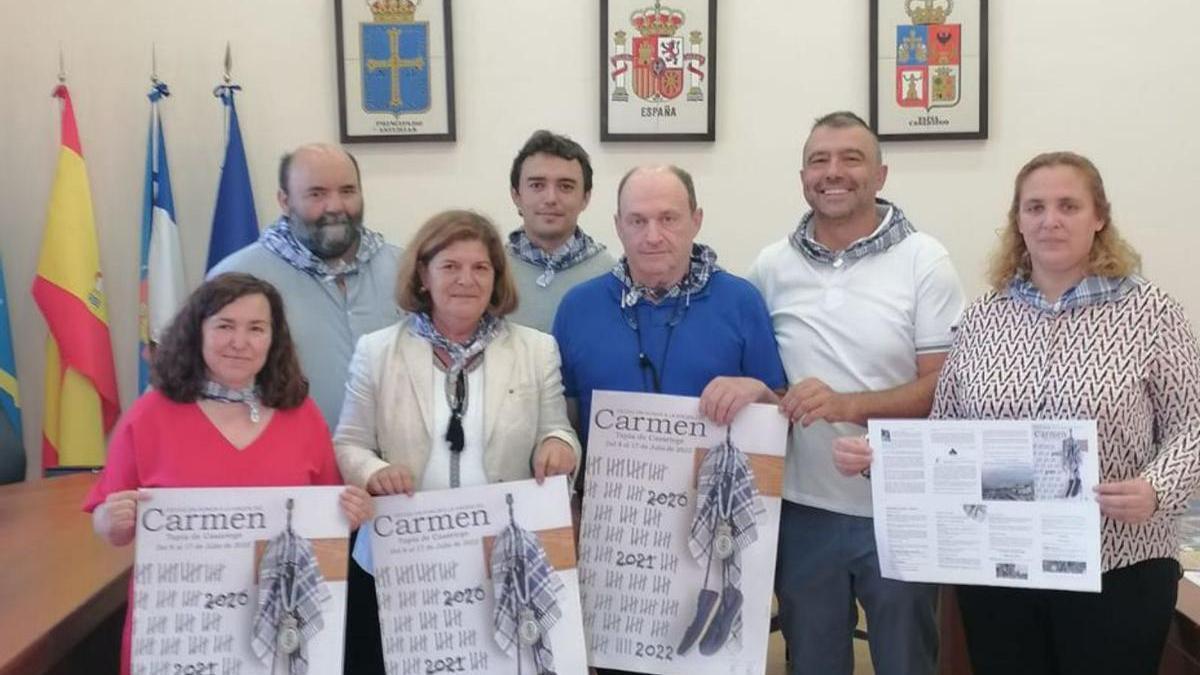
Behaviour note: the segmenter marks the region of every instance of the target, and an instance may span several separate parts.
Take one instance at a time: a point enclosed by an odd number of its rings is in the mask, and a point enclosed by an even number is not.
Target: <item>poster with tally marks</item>
[[[592,400],[580,538],[580,585],[590,662],[592,666],[648,673],[765,673],[788,423],[775,406],[754,404],[743,410],[727,428],[700,416],[697,398],[651,394],[596,391]]]
[[[542,485],[528,480],[376,498],[376,515],[369,525],[385,665],[388,675],[433,675],[442,673],[587,675],[568,484],[565,476],[547,478]]]
[[[145,489],[138,505],[133,589],[132,675],[239,675],[342,672],[349,524],[337,502],[344,486],[313,487]]]

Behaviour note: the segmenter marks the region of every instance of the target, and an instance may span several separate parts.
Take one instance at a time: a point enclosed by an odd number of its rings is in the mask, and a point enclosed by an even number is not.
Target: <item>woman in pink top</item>
[[[301,373],[279,295],[272,285],[246,274],[231,273],[217,276],[196,289],[173,321],[154,356],[152,387],[121,418],[109,442],[106,467],[83,507],[93,514],[94,531],[115,546],[128,545],[134,538],[138,488],[337,485],[342,483],[329,432],[319,411],[308,395],[308,383]],[[370,497],[359,487],[346,487],[340,506],[354,529],[371,514]],[[131,615],[127,613],[122,649],[122,674],[130,671]]]

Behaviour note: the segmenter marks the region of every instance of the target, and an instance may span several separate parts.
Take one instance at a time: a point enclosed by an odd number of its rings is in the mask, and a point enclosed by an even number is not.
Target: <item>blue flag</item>
[[[187,292],[163,129],[159,109],[159,101],[170,94],[165,83],[157,82],[148,95],[151,109],[147,146],[141,238],[141,257],[139,295],[139,393],[148,387],[151,350],[184,302]]]
[[[0,260],[0,484],[24,480],[25,475],[26,459],[22,439],[22,425],[19,404],[18,384],[13,350],[3,266],[4,261]]]
[[[236,85],[226,85],[217,88],[215,93],[229,109],[228,137],[213,219],[206,270],[210,270],[226,256],[256,241],[259,235],[257,219],[247,163],[234,102],[234,93],[241,88]]]

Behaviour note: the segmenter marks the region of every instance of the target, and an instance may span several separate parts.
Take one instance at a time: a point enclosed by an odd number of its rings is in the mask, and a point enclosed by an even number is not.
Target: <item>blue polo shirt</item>
[[[619,304],[624,288],[617,278],[609,273],[578,285],[566,294],[557,311],[552,331],[560,347],[565,396],[579,400],[582,439],[586,447],[592,392],[596,389],[655,393],[655,379],[660,386],[657,393],[698,397],[713,378],[720,376],[743,376],[758,379],[774,390],[786,387],[786,376],[780,359],[769,314],[760,293],[744,279],[720,270],[714,272],[703,290],[653,304],[644,299],[623,310]],[[644,366],[638,354],[645,354],[650,363]]]

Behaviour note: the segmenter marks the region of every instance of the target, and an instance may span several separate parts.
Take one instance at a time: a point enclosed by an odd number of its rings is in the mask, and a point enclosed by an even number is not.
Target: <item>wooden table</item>
[[[132,547],[113,548],[93,534],[90,515],[79,510],[83,499],[98,477],[92,474],[76,474],[0,487],[0,675],[37,675],[49,672],[69,672],[64,662],[103,625],[119,627],[124,608],[133,553]],[[100,648],[111,654],[119,650],[119,631],[114,643],[110,627]],[[92,659],[86,672],[103,672]]]

